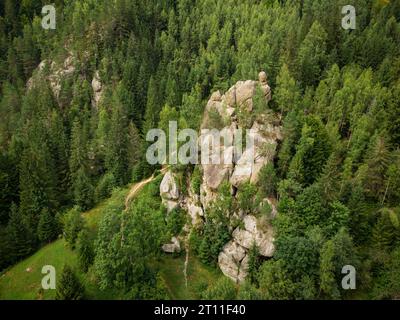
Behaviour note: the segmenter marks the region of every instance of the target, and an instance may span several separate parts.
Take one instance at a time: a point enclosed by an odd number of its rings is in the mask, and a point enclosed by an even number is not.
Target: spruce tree
[[[128,162],[128,152],[127,148],[128,140],[128,118],[124,107],[120,101],[118,96],[114,96],[113,100],[115,104],[112,110],[110,125],[110,131],[108,137],[108,144],[105,156],[105,161],[106,169],[113,175],[117,185],[121,186],[127,183]]]
[[[276,102],[281,113],[287,113],[289,110],[296,109],[300,102],[300,91],[295,81],[291,76],[287,65],[285,63],[281,69],[277,77],[277,86],[274,92],[273,98]]]
[[[38,238],[42,243],[48,243],[55,239],[57,235],[57,226],[55,222],[54,216],[46,209],[43,209],[40,215],[37,232]]]
[[[13,158],[8,154],[0,152],[0,185],[2,186],[2,190],[0,194],[0,225],[6,225],[8,221],[10,208],[11,208],[11,203],[18,201],[18,190],[19,186],[18,175],[18,170],[15,170],[15,162]]]
[[[40,213],[43,208],[47,208],[51,211],[58,209],[58,202],[56,190],[57,180],[56,169],[54,164],[54,160],[46,143],[47,139],[41,122],[37,119],[29,129],[30,134],[25,139],[25,147],[22,153],[19,168],[20,190],[20,210],[27,222],[30,229],[36,231]]]
[[[331,148],[326,130],[318,117],[308,117],[306,123],[303,127],[300,141],[296,148],[296,153],[291,162],[289,169],[288,177],[306,185],[313,183],[319,176],[327,159],[331,153]]]
[[[63,122],[63,118],[59,111],[53,109],[50,116],[49,132],[48,136],[49,138],[49,150],[53,156],[55,169],[56,173],[57,183],[57,198],[59,199],[60,205],[66,205],[71,200],[69,196],[68,190],[70,182],[70,175],[68,163],[69,155],[69,142],[66,132],[66,128]]]
[[[69,265],[65,265],[63,269],[60,277],[57,282],[56,295],[56,300],[79,300],[83,299],[84,295],[84,288],[79,279],[75,274],[71,267]]]
[[[259,254],[259,250],[255,242],[254,242],[250,249],[249,253],[248,254],[249,259],[248,262],[248,278],[250,283],[253,284],[257,284],[258,275],[258,271],[260,266]]]
[[[86,273],[91,265],[93,264],[94,258],[94,250],[92,241],[90,238],[89,232],[85,229],[84,229],[79,233],[77,241],[78,259],[81,270]]]
[[[141,153],[143,142],[142,137],[141,139],[140,133],[135,124],[131,121],[128,128],[128,138],[127,151],[129,172],[131,172],[133,181],[135,176],[134,173],[138,166],[139,166],[142,155]]]
[[[301,45],[298,52],[298,63],[299,78],[304,87],[317,84],[327,61],[326,46],[327,34],[319,22],[315,21],[311,27],[307,35]]]
[[[327,297],[331,298],[336,299],[340,297],[340,292],[339,292],[335,277],[336,271],[334,259],[335,259],[335,246],[333,241],[329,239],[324,245],[321,250],[320,267],[320,287],[322,291]]]
[[[14,203],[11,207],[10,216],[6,230],[10,243],[11,252],[13,261],[16,261],[21,258],[25,257],[32,252],[34,244],[32,237],[32,232],[28,227],[19,209],[18,209]]]
[[[94,192],[92,182],[88,173],[88,139],[85,127],[82,127],[79,121],[75,120],[73,124],[71,136],[71,149],[69,163],[71,182],[71,193],[76,205],[80,206],[83,210],[92,207]]]
[[[147,133],[150,129],[156,128],[158,121],[159,117],[158,115],[160,110],[159,99],[159,93],[157,89],[157,84],[155,79],[151,76],[149,84],[147,95],[147,100],[146,109],[144,117],[143,130],[143,136],[145,137]]]
[[[84,225],[84,222],[80,212],[77,207],[76,207],[67,212],[64,218],[64,237],[66,241],[71,248],[75,248],[75,246],[78,236],[79,233],[82,229]]]
[[[391,155],[386,141],[383,137],[379,136],[375,136],[373,139],[372,144],[370,145],[366,155],[367,175],[364,184],[367,194],[374,198],[378,198],[382,199],[385,191],[385,175],[386,171],[390,164],[391,160]]]
[[[80,167],[74,177],[73,186],[74,184],[73,196],[75,204],[79,206],[83,210],[89,209],[93,206],[94,190],[91,180],[86,173],[84,168]]]

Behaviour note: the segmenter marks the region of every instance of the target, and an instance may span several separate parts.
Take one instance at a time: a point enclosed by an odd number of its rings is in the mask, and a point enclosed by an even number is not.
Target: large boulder
[[[201,218],[204,214],[202,207],[199,206],[191,202],[190,201],[187,205],[187,210],[191,218],[192,224],[193,225],[197,225],[201,220],[202,222]]]
[[[96,71],[94,74],[91,84],[93,92],[93,96],[92,105],[96,108],[97,108],[102,96],[102,90],[103,86],[100,78],[99,71]]]
[[[235,107],[236,105],[236,86],[232,86],[225,94],[222,98],[222,102],[223,101],[230,107]]]
[[[222,272],[231,279],[236,282],[243,282],[247,273],[248,265],[248,259],[246,254],[246,250],[235,242],[231,241],[225,245],[223,249],[220,253],[218,257],[218,264]]]
[[[180,242],[176,237],[172,237],[171,242],[172,243],[165,244],[162,246],[162,250],[167,253],[179,253],[181,250]]]
[[[230,183],[235,186],[237,187],[243,183],[249,181],[252,175],[253,170],[254,156],[254,150],[250,148],[244,151],[242,155],[238,161],[230,178]]]
[[[173,175],[171,171],[167,171],[162,180],[160,186],[160,194],[163,199],[173,200],[177,200],[179,197],[179,193],[177,184]]]
[[[162,200],[163,203],[166,207],[168,211],[169,212],[176,208],[178,205],[179,196],[179,192],[177,184],[173,175],[171,171],[167,171],[162,180],[160,186],[160,193]]]
[[[199,137],[200,148],[203,152],[201,159],[202,160],[203,176],[203,183],[206,185],[207,189],[217,190],[223,181],[228,181],[233,169],[234,161],[234,149],[233,142],[236,129],[233,125],[229,127],[226,127],[221,130],[221,134],[214,135],[213,131],[206,131]],[[208,156],[205,152],[205,150],[210,150]],[[224,140],[220,138],[224,136]]]
[[[239,228],[239,227],[234,230],[232,235],[235,242],[246,249],[249,249],[253,246],[254,242],[257,246],[261,255],[267,257],[272,257],[275,249],[273,242],[274,241],[273,232],[271,225],[266,223],[262,227],[258,226],[262,223],[256,219],[253,215],[246,215],[243,220],[244,225],[244,229]]]
[[[244,106],[246,107],[247,111],[251,112],[253,108],[253,103],[252,99],[255,94],[257,86],[257,82],[252,80],[248,80],[246,81],[240,81],[235,85],[236,89],[236,103],[239,107]]]
[[[273,242],[274,240],[272,227],[268,224],[260,221],[252,215],[248,215],[243,218],[244,229],[237,228],[232,232],[233,239],[224,246],[218,257],[218,264],[222,272],[227,276],[236,282],[243,282],[248,273],[248,252],[254,244],[257,246],[260,254],[265,257],[272,257],[275,249]]]
[[[277,144],[281,138],[280,127],[270,126],[262,126],[256,121],[249,132],[249,136],[252,143],[243,153],[237,162],[237,163],[230,178],[230,183],[237,187],[245,182],[257,183],[259,174],[263,166],[274,160]]]

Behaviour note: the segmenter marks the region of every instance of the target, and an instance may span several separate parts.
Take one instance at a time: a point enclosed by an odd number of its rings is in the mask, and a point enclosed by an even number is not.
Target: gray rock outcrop
[[[162,246],[162,250],[167,253],[179,253],[181,250],[180,242],[176,237],[172,237],[171,242],[172,243],[165,244]]]
[[[96,108],[97,108],[100,101],[102,97],[103,91],[103,86],[100,78],[99,71],[96,71],[94,74],[91,84],[93,92],[92,106]]]
[[[32,76],[27,82],[27,89],[30,90],[35,84],[39,78],[43,78],[45,69],[47,68],[48,72],[45,76],[45,78],[48,82],[55,98],[58,102],[60,96],[61,88],[61,84],[64,79],[74,74],[76,69],[74,64],[75,60],[74,55],[70,52],[67,57],[61,65],[57,64],[55,61],[45,60],[41,61],[38,67]]]
[[[178,187],[174,177],[171,171],[167,171],[162,180],[160,186],[160,193],[162,200],[163,204],[167,207],[168,212],[172,211],[174,209],[178,206],[179,194]]]
[[[219,91],[213,92],[206,106],[197,147],[202,151],[200,169],[202,176],[199,195],[194,195],[192,191],[186,196],[180,194],[172,174],[168,171],[161,182],[160,193],[164,203],[168,210],[179,205],[190,215],[192,227],[207,218],[207,211],[210,205],[217,197],[219,187],[224,183],[229,183],[233,197],[236,193],[236,189],[246,182],[257,183],[262,167],[273,161],[276,154],[277,146],[282,137],[279,115],[272,114],[267,110],[263,113],[258,112],[256,117],[251,116],[254,108],[253,99],[259,87],[262,91],[266,102],[271,101],[271,90],[267,82],[267,76],[265,72],[260,72],[258,81],[251,80],[239,81],[223,94]],[[241,220],[240,226],[231,230],[232,238],[223,248],[218,257],[218,265],[224,274],[237,282],[242,282],[246,277],[248,270],[248,253],[254,243],[258,248],[260,255],[266,257],[272,257],[275,249],[273,244],[274,238],[273,230],[269,220],[265,217],[261,218],[251,214],[247,215],[240,211],[230,213],[230,219],[237,219]],[[251,121],[250,125],[242,130],[248,129],[247,134],[252,142],[245,146],[244,150],[240,150],[238,142],[243,133],[240,129],[239,113],[249,114]],[[216,112],[220,117],[222,128],[215,132],[209,128],[210,118],[210,112]],[[271,207],[271,213],[269,218],[273,219],[277,215],[276,204],[276,199],[267,198],[262,201],[267,202]],[[207,155],[204,151],[216,141],[220,141],[216,148],[211,148]],[[187,223],[183,231],[189,232],[191,226]]]

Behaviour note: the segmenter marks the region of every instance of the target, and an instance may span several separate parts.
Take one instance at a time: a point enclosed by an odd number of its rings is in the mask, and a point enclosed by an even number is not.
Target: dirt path
[[[154,180],[155,178],[154,173],[150,178],[143,180],[133,185],[130,190],[125,200],[125,210],[127,210],[131,201],[142,188],[147,184]],[[160,170],[161,174],[165,174],[168,169],[169,168],[165,167]]]
[[[155,175],[153,174],[152,176],[133,185],[130,190],[126,198],[125,199],[125,209],[122,215],[120,228],[121,230],[121,247],[123,246],[125,239],[124,235],[125,221],[124,214],[128,211],[129,207],[131,201],[144,186],[149,183],[155,179]],[[160,171],[161,174],[165,174],[168,169],[168,167],[163,167]]]
[[[187,236],[185,243],[185,249],[186,255],[184,265],[183,274],[184,272],[185,283],[186,289],[188,286],[188,280],[187,273],[189,260],[190,248],[190,240],[192,229],[190,229],[190,231]]]

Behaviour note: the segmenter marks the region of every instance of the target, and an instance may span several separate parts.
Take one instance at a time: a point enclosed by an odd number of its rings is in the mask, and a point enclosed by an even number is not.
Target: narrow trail
[[[187,272],[189,260],[190,248],[190,243],[189,245],[190,240],[190,236],[191,236],[192,229],[190,229],[190,231],[187,236],[185,243],[185,250],[186,254],[184,266],[183,273],[184,273],[185,283],[186,288],[188,287],[188,283]]]
[[[131,201],[144,186],[154,180],[155,178],[154,173],[152,176],[133,185],[130,190],[125,200],[125,212],[129,207],[129,205]],[[165,174],[168,169],[167,167],[163,167],[160,171],[161,174]]]
[[[121,230],[121,247],[123,246],[125,239],[124,231],[125,227],[125,221],[124,216],[127,211],[128,211],[131,200],[132,200],[145,185],[149,183],[155,179],[155,175],[154,172],[152,176],[133,185],[128,193],[128,194],[125,199],[125,208],[123,213],[122,214],[120,230]],[[168,167],[163,167],[160,171],[161,174],[165,174],[168,169]]]

